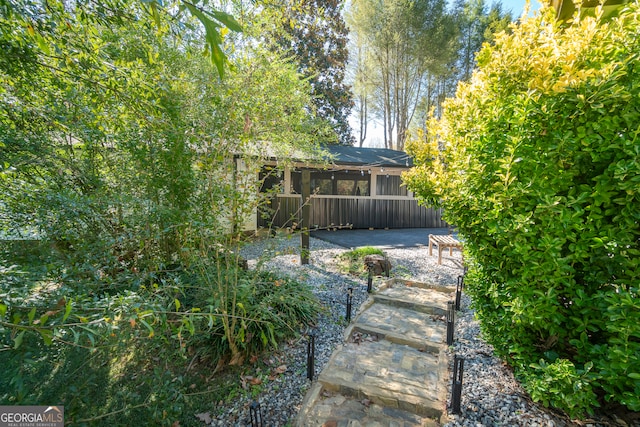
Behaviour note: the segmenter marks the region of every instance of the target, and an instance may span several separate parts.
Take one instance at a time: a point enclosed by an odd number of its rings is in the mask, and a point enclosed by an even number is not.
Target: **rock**
[[[367,255],[364,259],[365,267],[371,271],[373,275],[379,276],[384,274],[388,277],[392,267],[390,261],[381,255]]]

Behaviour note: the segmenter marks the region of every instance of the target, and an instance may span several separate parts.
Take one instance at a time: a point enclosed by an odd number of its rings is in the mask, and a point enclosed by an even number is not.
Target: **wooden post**
[[[301,250],[300,259],[301,265],[309,264],[309,254],[310,242],[309,231],[310,223],[311,203],[310,198],[311,194],[310,181],[310,170],[302,170],[302,208],[301,241]]]

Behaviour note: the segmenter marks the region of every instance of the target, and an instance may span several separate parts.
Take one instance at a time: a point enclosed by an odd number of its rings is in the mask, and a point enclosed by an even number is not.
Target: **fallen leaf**
[[[287,365],[282,365],[278,367],[274,370],[274,373],[278,374],[282,374],[286,372],[287,368]]]
[[[323,423],[322,427],[337,427],[337,421],[333,420],[330,420]]]
[[[253,378],[250,380],[250,384],[253,385],[258,385],[262,384],[262,380],[259,378]]]
[[[202,421],[206,424],[210,424],[212,421],[211,415],[208,411],[207,413],[202,413],[194,415],[197,416],[195,417]]]
[[[172,425],[172,427],[180,427],[180,423],[179,421],[175,421]]]

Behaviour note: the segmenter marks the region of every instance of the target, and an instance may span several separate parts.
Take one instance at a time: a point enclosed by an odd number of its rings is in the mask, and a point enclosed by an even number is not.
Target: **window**
[[[310,177],[311,190],[312,194],[327,195],[360,196],[370,196],[370,175],[361,175],[360,171],[337,171],[333,172],[317,171],[311,171]],[[292,189],[294,193],[301,193],[301,172],[292,172]]]

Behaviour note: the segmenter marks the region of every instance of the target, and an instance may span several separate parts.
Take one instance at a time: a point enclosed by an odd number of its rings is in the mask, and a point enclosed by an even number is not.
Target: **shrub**
[[[447,221],[456,225],[466,242],[466,256],[471,268],[467,283],[487,340],[509,361],[533,398],[579,415],[606,401],[616,401],[633,410],[640,410],[640,297],[637,285],[640,271],[640,69],[640,7],[636,2],[622,10],[617,18],[604,22],[588,17],[562,28],[550,9],[513,27],[513,35],[498,35],[494,46],[485,46],[478,56],[478,69],[469,83],[459,85],[456,97],[445,102],[441,120],[433,120],[424,139],[408,144],[418,166],[404,177],[407,183],[424,201],[443,205]]]
[[[200,267],[193,279],[197,290],[189,302],[190,310],[198,320],[194,324],[195,331],[189,344],[204,351],[215,359],[230,356],[230,364],[240,364],[246,355],[254,354],[270,347],[276,348],[281,340],[297,335],[301,328],[315,323],[322,307],[310,287],[291,278],[264,271],[246,271],[238,267],[237,263],[222,262]]]

